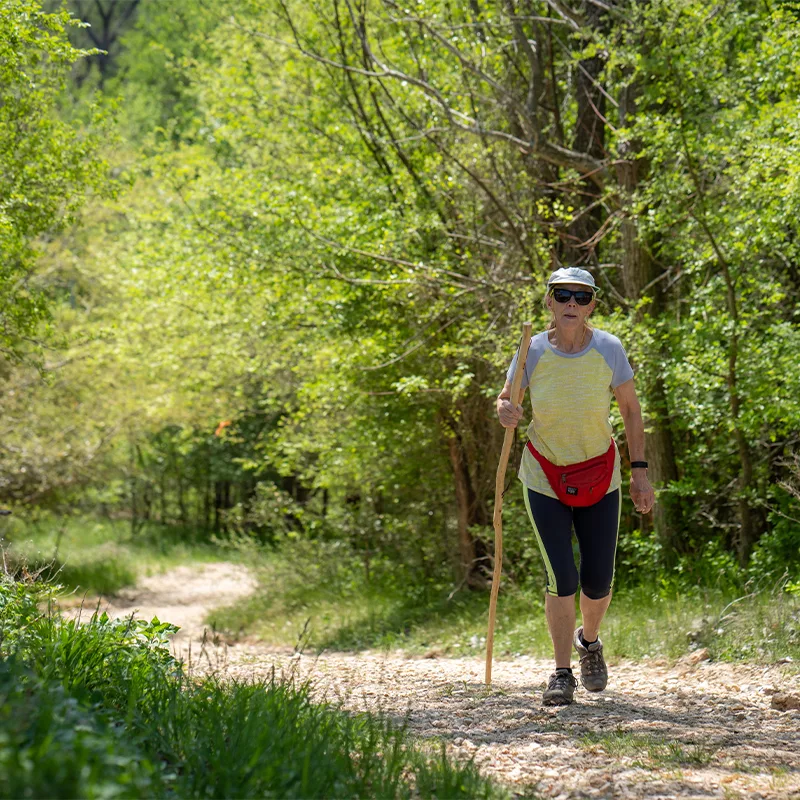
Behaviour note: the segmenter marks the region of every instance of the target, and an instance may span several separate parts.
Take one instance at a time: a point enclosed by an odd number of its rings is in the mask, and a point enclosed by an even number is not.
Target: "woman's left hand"
[[[655,502],[655,493],[647,477],[646,471],[642,469],[633,469],[631,473],[630,486],[630,495],[637,512],[645,514],[651,511]]]

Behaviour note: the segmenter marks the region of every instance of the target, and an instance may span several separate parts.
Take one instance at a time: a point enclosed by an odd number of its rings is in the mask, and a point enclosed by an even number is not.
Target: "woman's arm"
[[[512,428],[516,427],[523,414],[523,409],[521,405],[515,405],[511,400],[511,390],[512,386],[511,381],[507,380],[500,394],[497,399],[496,406],[498,417],[502,426],[506,428]]]
[[[614,391],[624,423],[628,445],[629,454],[632,462],[644,460],[644,449],[645,439],[644,426],[640,404],[636,393],[633,378],[617,387]],[[646,468],[631,468],[630,495],[636,509],[641,513],[648,513],[652,508],[655,502],[654,491],[648,480]]]

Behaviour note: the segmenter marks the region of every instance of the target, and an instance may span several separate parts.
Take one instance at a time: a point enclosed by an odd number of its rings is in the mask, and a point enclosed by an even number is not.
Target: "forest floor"
[[[495,661],[491,690],[483,684],[484,661],[477,658],[444,658],[431,651],[426,658],[408,658],[401,652],[324,653],[312,655],[253,642],[227,644],[204,627],[203,620],[211,609],[234,602],[254,590],[255,580],[243,566],[220,563],[180,567],[145,579],[104,605],[113,616],[155,617],[182,626],[172,646],[197,672],[213,671],[237,679],[268,678],[272,672],[311,681],[319,698],[342,703],[350,710],[379,712],[404,724],[419,740],[442,744],[457,758],[473,759],[483,773],[509,788],[517,797],[580,798],[800,798],[800,688],[784,664],[738,664],[711,662],[702,650],[675,662],[656,660],[610,662],[609,687],[596,695],[579,688],[573,706],[544,708],[539,698],[551,668],[549,661],[525,657]]]

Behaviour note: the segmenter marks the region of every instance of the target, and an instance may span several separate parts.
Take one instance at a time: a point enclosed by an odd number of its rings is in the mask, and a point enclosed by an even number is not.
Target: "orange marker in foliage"
[[[231,420],[222,420],[218,425],[215,431],[215,436],[219,437],[222,433],[225,428],[231,425]]]

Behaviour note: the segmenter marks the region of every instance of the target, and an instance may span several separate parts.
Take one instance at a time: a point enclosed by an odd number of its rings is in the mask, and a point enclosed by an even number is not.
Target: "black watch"
[[[648,469],[648,461],[634,461],[630,463],[631,469],[640,468]]]

